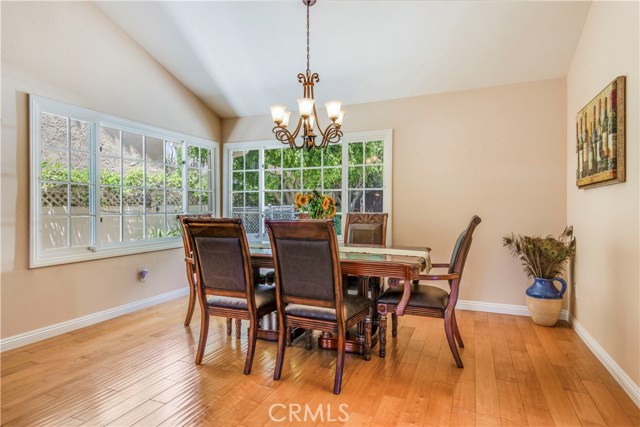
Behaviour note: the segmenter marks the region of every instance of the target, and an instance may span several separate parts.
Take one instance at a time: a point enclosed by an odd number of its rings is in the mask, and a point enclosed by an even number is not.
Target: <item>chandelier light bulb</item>
[[[299,110],[300,115],[304,118],[308,117],[312,114],[315,100],[312,98],[299,98],[301,99],[297,99]]]
[[[273,121],[278,125],[283,122],[285,112],[287,108],[285,105],[279,104],[275,104],[270,107],[272,118]]]
[[[345,112],[344,110],[340,110],[340,111],[336,120],[335,119],[335,124],[339,126],[341,126],[342,125]]]
[[[338,118],[341,110],[342,102],[338,100],[333,100],[325,103],[325,108],[326,108],[329,119],[334,120]]]
[[[313,130],[314,122],[314,116],[312,115],[311,114],[308,118],[308,120],[309,130]]]

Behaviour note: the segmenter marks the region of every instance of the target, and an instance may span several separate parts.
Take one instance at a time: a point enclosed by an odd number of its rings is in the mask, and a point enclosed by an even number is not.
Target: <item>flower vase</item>
[[[534,323],[544,326],[551,326],[555,325],[561,313],[563,302],[563,297],[567,287],[566,282],[561,278],[557,277],[552,279],[534,278],[534,283],[526,290],[526,304],[532,319]],[[561,285],[560,291],[555,285],[553,281],[558,281]]]

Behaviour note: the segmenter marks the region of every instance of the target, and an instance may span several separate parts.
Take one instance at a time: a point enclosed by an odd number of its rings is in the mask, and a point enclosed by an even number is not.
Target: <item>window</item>
[[[249,238],[260,239],[265,237],[264,218],[271,216],[274,211],[282,212],[283,207],[292,210],[296,193],[318,190],[334,197],[339,207],[335,222],[337,231],[340,236],[346,212],[391,212],[391,131],[380,131],[345,135],[340,143],[329,145],[325,150],[293,150],[275,141],[268,141],[225,144],[225,215],[242,218]]]
[[[31,233],[30,268],[177,247],[181,245],[180,231],[177,215],[184,213],[217,213],[214,179],[217,143],[144,125],[39,97],[31,97]]]

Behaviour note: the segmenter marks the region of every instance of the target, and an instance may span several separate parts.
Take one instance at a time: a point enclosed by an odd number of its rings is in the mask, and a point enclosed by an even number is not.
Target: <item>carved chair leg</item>
[[[200,335],[198,344],[198,348],[196,354],[195,364],[197,365],[201,364],[202,361],[207,339],[209,326],[209,314],[205,311],[202,315],[201,322]]]
[[[286,328],[286,346],[290,347],[292,345],[293,337],[293,331],[291,326],[290,326]]]
[[[288,332],[291,330],[291,327],[285,327],[279,322],[278,334],[277,353],[274,375],[274,380],[279,380],[281,376],[282,371],[283,363],[287,341],[287,336],[290,336]]]
[[[367,362],[371,359],[371,338],[372,328],[371,309],[370,314],[365,318],[364,323],[365,336],[364,349],[364,357]]]
[[[311,350],[312,346],[312,334],[313,330],[309,329],[306,329],[305,332],[306,349],[309,350]]]
[[[255,322],[249,320],[248,337],[248,344],[246,361],[244,370],[244,374],[246,375],[250,374],[254,357],[257,336],[257,332],[258,328]]]
[[[446,337],[451,351],[455,360],[455,362],[458,368],[463,368],[463,364],[460,357],[455,341],[453,331],[453,325],[452,316],[445,311],[444,325]]]
[[[379,307],[379,354],[381,358],[384,358],[386,353],[386,332],[387,320],[386,311],[381,313]]]
[[[227,330],[227,335],[230,336],[232,332],[232,320],[231,318],[227,318],[226,320]]]
[[[457,321],[455,314],[455,310],[452,313],[452,321],[453,331],[457,342],[459,346],[459,347],[464,348],[464,343],[462,339],[458,328]]]
[[[340,394],[341,388],[343,369],[345,354],[345,332],[343,331],[338,333],[337,348],[337,355],[336,370],[333,394]]]
[[[397,333],[398,317],[396,314],[397,313],[392,313],[391,318],[392,316],[392,337],[397,337]]]
[[[184,323],[185,326],[189,326],[194,312],[196,301],[196,290],[195,292],[194,286],[190,285],[189,299],[187,312],[186,315]]]
[[[235,319],[236,333],[236,339],[240,339],[241,337],[241,328],[242,320],[240,319]]]

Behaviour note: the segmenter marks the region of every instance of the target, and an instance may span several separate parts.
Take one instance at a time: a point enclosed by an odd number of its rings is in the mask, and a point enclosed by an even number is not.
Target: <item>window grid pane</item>
[[[40,163],[38,167],[38,179],[40,222],[39,235],[40,247],[45,251],[83,246],[87,247],[92,244],[91,226],[93,219],[91,208],[90,165],[90,147],[89,132],[91,127],[88,122],[69,116],[43,112],[38,119],[40,139],[39,143]]]

